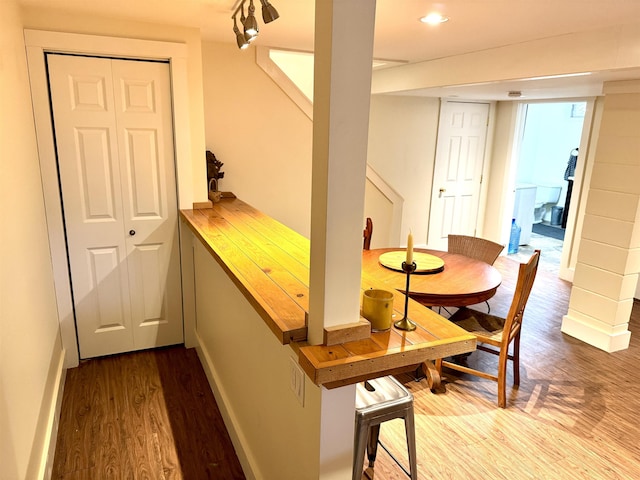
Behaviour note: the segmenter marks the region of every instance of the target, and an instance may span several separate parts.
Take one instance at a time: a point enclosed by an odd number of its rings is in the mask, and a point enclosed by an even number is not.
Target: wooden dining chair
[[[456,235],[450,234],[448,237],[448,253],[461,254],[474,259],[480,260],[491,265],[493,265],[505,246],[484,238],[462,235]]]
[[[370,248],[371,241],[373,229],[373,226],[372,219],[368,217],[366,219],[366,223],[365,228],[363,232],[363,249],[365,250],[369,250]]]
[[[439,359],[435,362],[437,371],[441,375],[443,366],[455,370],[498,382],[498,406],[504,409],[506,405],[506,376],[508,359],[512,361],[514,385],[519,385],[520,378],[519,373],[520,337],[524,311],[536,274],[541,250],[536,250],[526,264],[520,264],[516,287],[511,305],[507,316],[503,318],[465,307],[458,310],[449,320],[455,323],[477,337],[477,350],[488,352],[498,356],[498,371],[497,375],[478,370],[450,361]],[[509,353],[509,346],[513,344],[512,354]]]
[[[491,265],[493,265],[505,246],[480,237],[475,237],[471,236],[450,234],[448,237],[448,253],[459,254],[482,261]],[[487,310],[490,314],[490,306],[488,302],[485,302],[487,306]]]

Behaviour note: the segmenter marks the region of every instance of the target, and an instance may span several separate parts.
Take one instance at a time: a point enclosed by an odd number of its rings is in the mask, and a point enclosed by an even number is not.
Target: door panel
[[[130,326],[130,318],[127,307],[128,300],[127,281],[126,276],[118,276],[118,272],[122,272],[117,268],[121,261],[120,254],[121,250],[116,247],[107,248],[89,248],[86,253],[88,262],[88,295],[84,298],[80,298],[77,307],[85,318],[92,319],[92,329],[97,332],[103,331],[128,330]],[[129,333],[122,331],[123,336],[127,337]]]
[[[116,206],[114,202],[114,193],[115,189],[109,141],[109,128],[99,128],[87,129],[79,128],[75,130],[76,136],[76,156],[80,173],[79,182],[79,201],[84,213],[84,221],[101,220],[116,220],[115,216]]]
[[[131,307],[136,348],[177,343],[182,341],[181,298],[178,239],[177,206],[175,178],[169,73],[167,64],[113,60],[113,69],[116,122],[118,126],[118,142],[122,167],[123,207],[127,232],[134,230],[136,235],[126,235],[131,293]]]
[[[182,327],[177,218],[169,73],[168,64],[58,55],[48,55],[48,64],[71,274],[81,358],[84,358],[182,342]]]
[[[450,233],[474,235],[476,227],[486,138],[489,108],[489,104],[448,102],[443,104],[438,132],[436,159],[434,170],[434,181],[431,204],[428,243],[431,248],[447,250],[447,238]]]

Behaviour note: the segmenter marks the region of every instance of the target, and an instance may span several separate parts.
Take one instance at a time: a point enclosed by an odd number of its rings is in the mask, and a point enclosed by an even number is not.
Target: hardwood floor
[[[640,459],[638,409],[640,399],[640,304],[635,303],[631,320],[631,344],[628,350],[609,354],[560,333],[561,317],[567,310],[570,286],[541,266],[526,309],[522,337],[521,384],[518,389],[507,387],[507,409],[497,408],[497,385],[491,381],[445,371],[446,393],[432,394],[424,381],[416,382],[408,375],[398,376],[414,394],[419,479],[627,479],[640,477]],[[54,479],[239,479],[244,478],[195,351],[175,347],[84,362],[67,374],[54,468]],[[503,275],[503,284],[490,302],[493,313],[505,314],[511,300],[517,266],[513,260],[502,257],[495,263]],[[403,464],[407,466],[404,427],[401,419],[382,424],[380,440]],[[389,455],[380,447],[374,471],[367,469],[363,478],[390,480],[407,478]],[[468,363],[489,368],[495,365],[495,357],[479,352],[470,355]]]
[[[79,367],[67,372],[52,478],[68,480],[131,479],[245,479],[243,473],[195,350],[178,346],[84,361]]]
[[[525,312],[521,350],[521,384],[518,389],[512,388],[511,365],[509,369],[506,409],[497,408],[497,383],[451,371],[445,371],[446,392],[433,395],[424,381],[416,382],[408,375],[398,376],[414,395],[419,479],[628,479],[640,477],[640,429],[637,409],[640,404],[640,370],[637,365],[640,355],[640,305],[636,300],[630,322],[631,344],[628,350],[609,354],[561,333],[560,326],[568,305],[570,285],[558,279],[555,273],[540,269]],[[503,275],[503,283],[495,297],[490,301],[492,312],[501,315],[506,313],[515,284],[516,262],[502,256],[496,263]],[[403,464],[407,465],[404,426],[400,419],[382,424],[380,440]],[[388,480],[408,478],[383,450],[379,449],[375,470],[368,469],[363,477]],[[497,357],[476,351],[468,359],[469,364],[495,369]]]

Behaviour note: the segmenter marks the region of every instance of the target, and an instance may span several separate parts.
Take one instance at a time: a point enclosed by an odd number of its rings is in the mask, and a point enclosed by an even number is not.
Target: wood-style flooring
[[[635,304],[630,324],[631,344],[628,350],[609,354],[561,333],[560,326],[568,305],[570,285],[558,279],[556,274],[540,269],[526,309],[521,348],[521,384],[518,389],[507,387],[507,409],[498,409],[495,382],[452,372],[445,373],[446,393],[432,394],[424,380],[417,382],[409,375],[398,376],[414,393],[419,479],[604,479],[630,479],[640,477],[640,304]],[[54,468],[54,479],[235,479],[244,478],[195,351],[176,347],[87,361],[67,373]],[[505,314],[514,289],[517,263],[502,256],[495,265],[503,273],[503,284],[490,302],[493,314]],[[382,424],[380,440],[403,464],[407,466],[404,427],[401,419]],[[363,478],[390,480],[408,478],[381,447],[374,470],[367,469]],[[469,364],[491,368],[497,359],[477,351],[468,358]]]
[[[631,342],[629,350],[608,354],[560,332],[562,317],[568,310],[570,284],[559,280],[555,273],[539,270],[525,313],[521,347],[521,383],[519,388],[512,388],[512,371],[509,365],[506,409],[497,408],[497,383],[452,371],[444,371],[446,393],[432,394],[424,380],[417,382],[409,375],[398,376],[414,395],[419,479],[500,479],[508,480],[531,479],[640,479],[640,305],[636,300],[630,322]],[[492,313],[505,316],[515,284],[517,263],[501,256],[495,264],[503,275],[503,284],[490,302]],[[380,440],[406,466],[406,447],[402,419],[382,424]],[[384,450],[380,448],[374,470],[367,469],[363,477],[383,480],[406,479],[405,475]],[[476,351],[467,359],[470,366],[496,369],[497,357]]]
[[[67,370],[52,478],[68,480],[165,479],[241,479],[245,478],[195,350],[177,346],[85,361],[77,368]]]

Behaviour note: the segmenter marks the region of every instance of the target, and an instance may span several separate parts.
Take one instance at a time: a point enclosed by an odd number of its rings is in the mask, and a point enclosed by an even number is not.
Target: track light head
[[[242,50],[246,49],[249,45],[249,41],[245,40],[245,35],[241,32],[240,31],[237,25],[235,16],[233,17],[234,23],[233,30],[236,37],[237,46]]]
[[[261,0],[262,6],[262,15],[264,23],[269,23],[279,18],[279,14],[273,5],[270,4],[268,0]]]
[[[248,44],[254,41],[257,37],[257,32],[253,34],[249,33],[245,27],[244,26],[246,22],[246,18],[244,12],[244,0],[239,7],[241,14],[241,19],[240,17],[241,25],[243,25],[244,34],[244,38]]]
[[[243,0],[236,0],[236,6],[232,17],[234,24],[233,29],[239,49],[245,49],[257,38],[259,30],[258,23],[255,16],[255,11],[254,0]],[[260,0],[262,4],[262,15],[265,23],[269,23],[278,18],[279,14],[275,8],[270,4],[268,0]],[[240,13],[240,21],[243,28],[244,32],[240,32],[237,25],[237,17]],[[244,6],[246,1],[248,1],[249,5],[246,18],[245,15]]]
[[[257,35],[259,30],[256,18],[255,17],[255,7],[252,0],[250,0],[247,17],[243,23],[244,27],[245,34],[248,34],[254,37]]]

